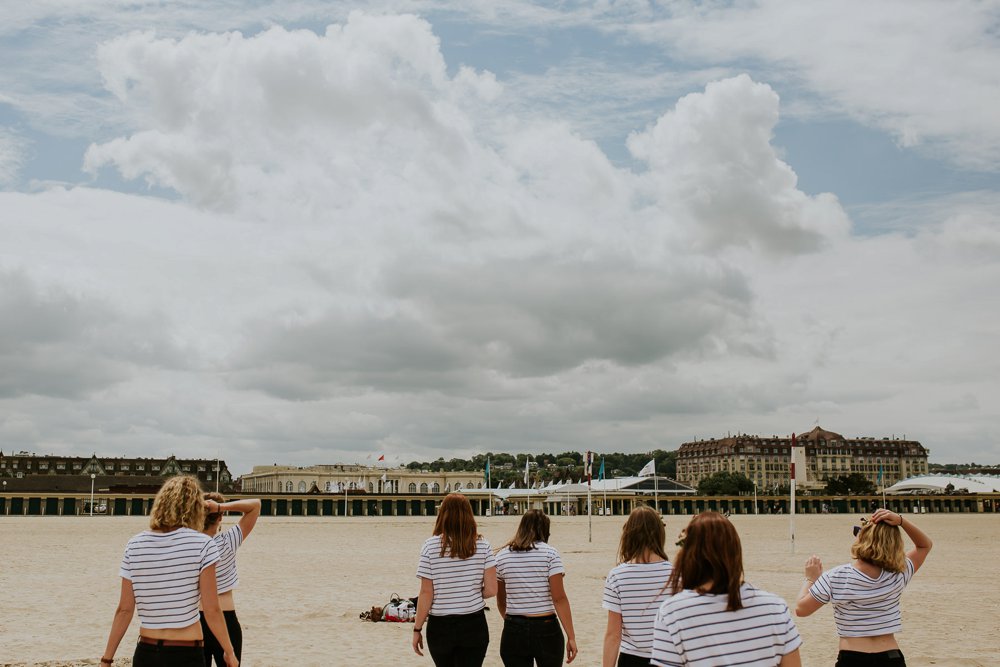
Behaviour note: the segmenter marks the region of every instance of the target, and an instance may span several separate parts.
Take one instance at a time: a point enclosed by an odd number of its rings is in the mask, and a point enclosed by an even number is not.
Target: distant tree
[[[752,492],[754,488],[753,482],[747,477],[741,473],[734,473],[723,471],[714,474],[701,480],[698,485],[698,494],[703,495],[737,495]]]
[[[826,489],[826,493],[830,495],[870,495],[876,493],[876,487],[868,478],[859,473],[853,473],[827,479]]]
[[[954,493],[955,489],[954,484],[950,483],[948,484],[947,484],[944,490],[945,494],[950,494]]]

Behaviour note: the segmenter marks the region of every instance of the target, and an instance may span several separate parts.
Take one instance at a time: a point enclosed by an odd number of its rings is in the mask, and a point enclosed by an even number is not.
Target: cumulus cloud
[[[416,17],[354,15],[320,33],[272,27],[258,34],[196,33],[170,39],[136,31],[100,46],[101,75],[135,128],[89,148],[86,164],[177,191],[179,203],[82,188],[0,196],[7,217],[1,257],[9,310],[36,314],[3,330],[0,377],[38,376],[7,385],[1,430],[20,442],[180,453],[221,449],[232,464],[349,461],[376,446],[409,458],[503,449],[649,449],[730,430],[769,432],[822,411],[881,435],[889,421],[970,443],[986,428],[981,420],[957,435],[912,415],[914,395],[931,411],[957,396],[974,395],[985,415],[994,409],[986,376],[995,369],[973,355],[994,323],[990,309],[978,309],[976,332],[950,336],[946,321],[969,319],[967,293],[984,300],[995,276],[989,207],[970,204],[960,216],[928,215],[917,234],[854,238],[835,196],[806,196],[770,143],[781,102],[771,88],[746,76],[723,79],[682,98],[628,140],[641,169],[617,167],[597,144],[563,119],[513,114],[502,80],[446,61],[430,24]],[[62,394],[46,386],[60,371],[70,376]],[[58,363],[52,372],[40,360],[51,349]],[[934,354],[955,371],[947,378]]]
[[[770,141],[778,116],[778,97],[768,85],[753,82],[746,74],[734,78],[708,84],[704,93],[692,93],[679,100],[674,110],[662,116],[648,131],[631,135],[628,144],[632,154],[650,164],[649,186],[660,201],[677,206],[683,218],[711,250],[731,245],[743,245],[774,254],[815,251],[828,236],[843,236],[849,228],[849,221],[833,195],[810,197],[797,189],[795,172],[778,158]]]
[[[790,81],[820,95],[824,111],[845,115],[892,132],[902,146],[926,146],[967,168],[996,170],[1000,165],[1000,123],[992,110],[1000,106],[1000,90],[996,85],[995,70],[1000,58],[995,5],[969,0],[949,3],[896,1],[873,4],[856,0],[828,5],[763,0],[750,3],[671,3],[665,15],[649,16],[642,12],[634,20],[625,18],[630,33],[679,55],[704,63],[765,62]]]

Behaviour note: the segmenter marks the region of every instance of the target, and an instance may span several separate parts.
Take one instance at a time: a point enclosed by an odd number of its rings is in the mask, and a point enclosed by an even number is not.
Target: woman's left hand
[[[423,648],[423,638],[421,632],[414,631],[412,634],[412,647],[414,651],[417,655],[423,656],[422,650]]]
[[[884,522],[892,526],[900,526],[903,521],[902,516],[887,509],[878,509],[872,516],[871,522],[876,523]]]
[[[575,639],[568,639],[566,642],[566,652],[567,658],[566,662],[571,663],[575,658],[578,652],[576,644]]]

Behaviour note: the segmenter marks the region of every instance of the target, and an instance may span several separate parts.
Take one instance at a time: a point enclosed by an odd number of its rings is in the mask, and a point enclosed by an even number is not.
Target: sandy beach
[[[244,665],[433,665],[429,657],[419,658],[410,650],[411,625],[360,622],[358,614],[394,594],[413,596],[419,588],[414,574],[418,549],[434,525],[432,517],[364,518],[264,518],[240,552],[240,583],[236,602],[244,630]],[[119,593],[118,564],[126,540],[146,526],[146,517],[0,517],[0,666],[97,666]],[[939,665],[953,667],[997,665],[1000,616],[995,571],[1000,518],[994,515],[920,515],[920,524],[935,541],[934,550],[903,596],[903,633],[898,636],[909,666]],[[810,553],[820,554],[827,568],[847,561],[854,517],[849,515],[797,516],[797,553],[790,553],[788,516],[733,516],[743,541],[748,580],[793,602],[802,581],[802,564]],[[561,551],[567,569],[566,586],[573,608],[580,654],[574,665],[599,665],[606,615],[600,604],[604,577],[615,562],[617,540],[624,517],[593,517],[593,542],[588,542],[587,517],[553,517],[552,544]],[[833,665],[837,643],[830,609],[825,609],[810,618],[796,620],[804,641],[803,661],[806,666]],[[518,517],[481,518],[481,531],[496,548],[511,536]],[[495,610],[489,613],[492,641],[486,664],[499,665],[498,649],[501,622]],[[128,665],[139,624],[134,620],[114,665]],[[667,516],[668,542],[672,543],[687,517]]]

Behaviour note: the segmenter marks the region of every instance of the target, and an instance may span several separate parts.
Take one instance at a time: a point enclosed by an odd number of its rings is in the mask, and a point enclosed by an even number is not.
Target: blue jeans
[[[564,638],[557,616],[553,615],[538,617],[516,616],[507,615],[505,619],[500,648],[500,655],[505,667],[559,667],[563,664]]]

